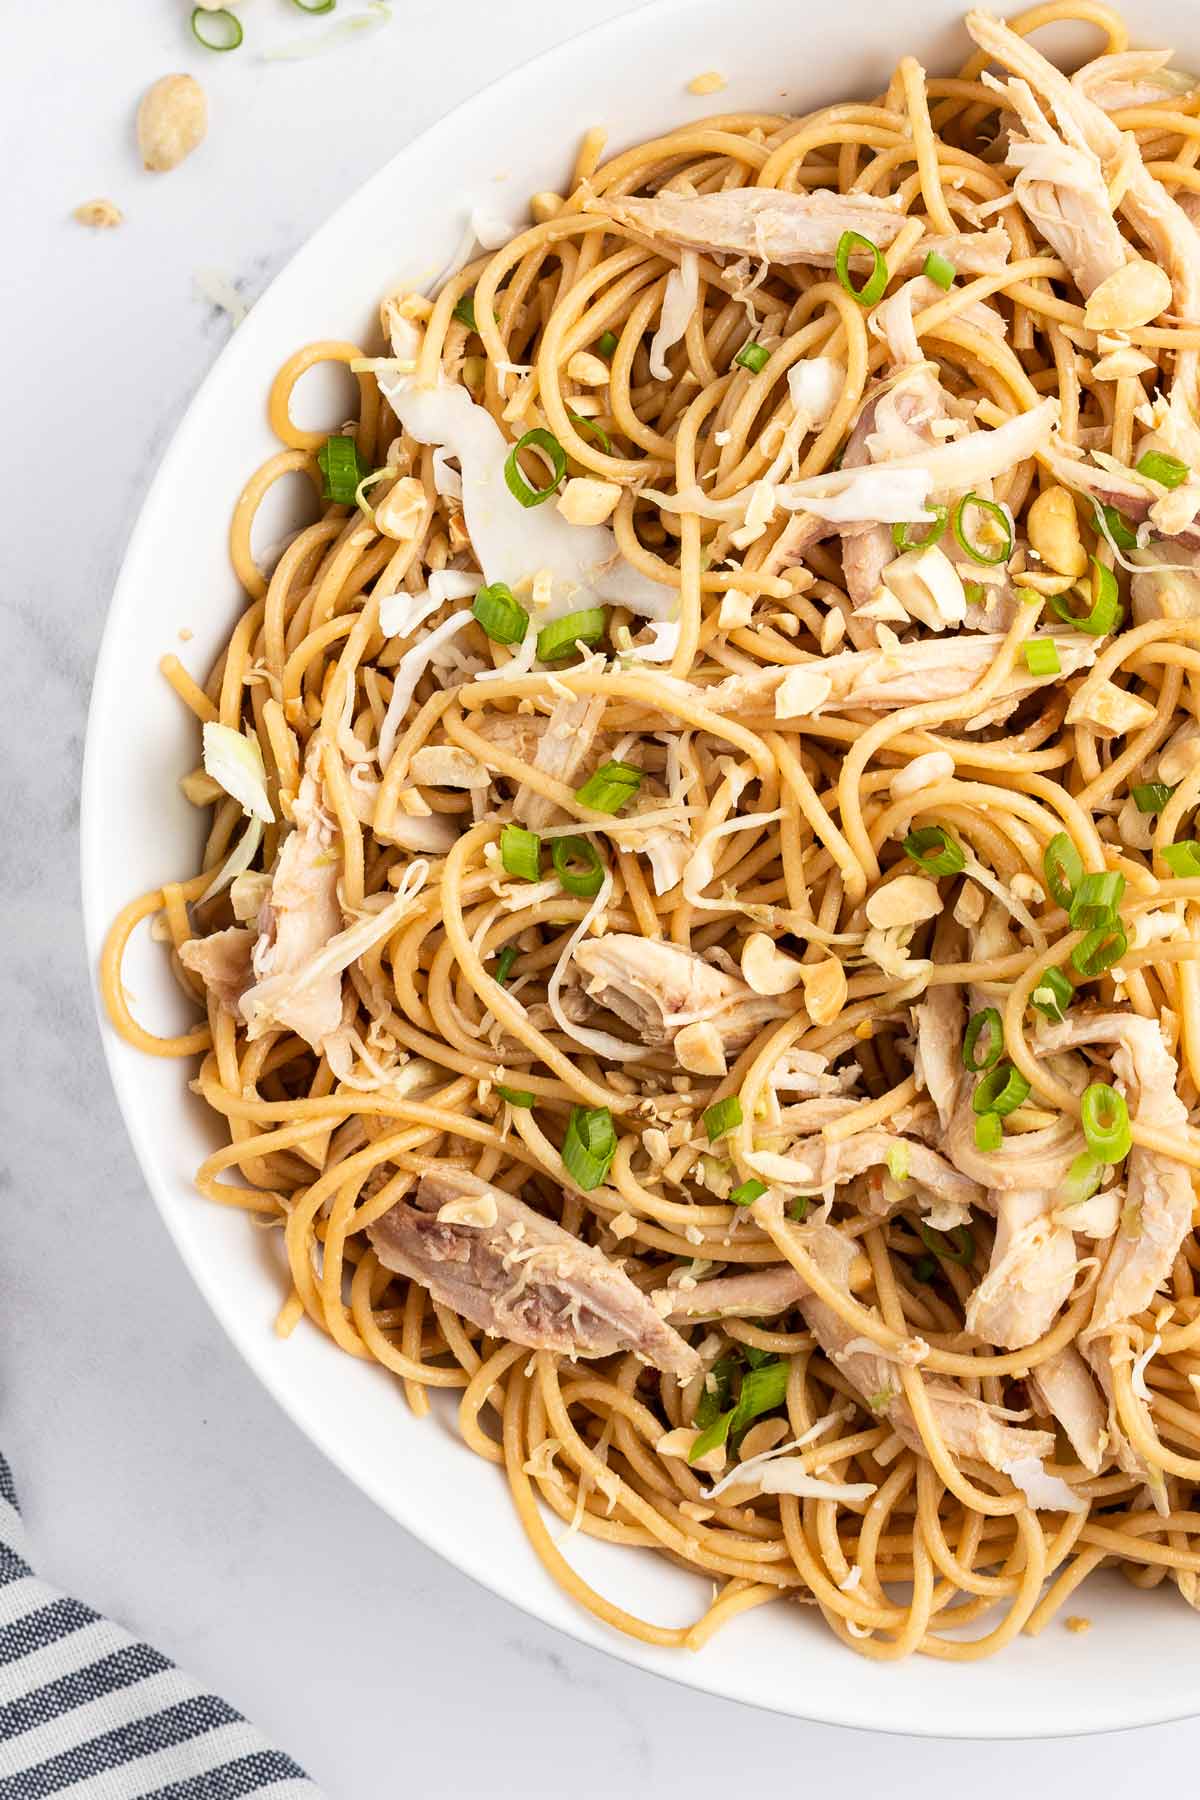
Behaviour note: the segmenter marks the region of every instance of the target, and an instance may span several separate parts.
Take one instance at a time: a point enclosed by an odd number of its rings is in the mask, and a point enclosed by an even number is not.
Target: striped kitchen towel
[[[9,1466],[0,1454],[0,1800],[39,1800],[64,1793],[76,1800],[284,1800],[321,1800],[320,1792],[296,1763],[273,1747],[226,1702],[203,1691],[164,1656],[77,1601],[63,1595],[33,1573]]]

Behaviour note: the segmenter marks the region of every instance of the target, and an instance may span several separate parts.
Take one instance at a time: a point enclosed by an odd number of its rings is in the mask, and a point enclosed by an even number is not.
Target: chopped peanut
[[[591,526],[604,523],[611,515],[620,500],[622,490],[620,484],[587,477],[575,477],[567,481],[557,501],[558,510],[570,523]]]
[[[1082,543],[1074,501],[1067,489],[1056,485],[1045,489],[1031,505],[1027,517],[1027,527],[1031,546],[1048,569],[1059,575],[1078,578],[1086,572],[1088,565],[1087,555]]]
[[[148,89],[139,106],[137,117],[137,136],[144,167],[149,171],[166,172],[178,166],[204,139],[207,129],[207,102],[203,88],[191,75],[171,74],[161,78]]]
[[[585,386],[596,387],[605,385],[611,376],[608,364],[589,351],[576,351],[569,359],[566,372],[569,378]]]
[[[1087,329],[1098,331],[1126,331],[1148,324],[1172,305],[1172,285],[1169,275],[1157,265],[1139,257],[1135,257],[1110,275],[1093,290],[1084,307],[1084,322]]]
[[[827,1025],[837,1018],[845,1005],[848,991],[846,976],[840,960],[831,956],[818,963],[801,965],[806,1009],[813,1024]]]
[[[74,209],[73,217],[80,223],[91,228],[102,229],[110,229],[122,223],[124,215],[112,201],[104,198],[97,198],[84,203]]]
[[[902,875],[880,887],[866,900],[865,911],[870,924],[877,929],[888,929],[911,926],[927,921],[941,911],[941,899],[936,882],[920,876]]]
[[[760,995],[777,995],[792,991],[804,978],[804,966],[795,959],[779,951],[771,937],[758,931],[747,937],[742,949],[741,966],[743,977],[754,992]]]

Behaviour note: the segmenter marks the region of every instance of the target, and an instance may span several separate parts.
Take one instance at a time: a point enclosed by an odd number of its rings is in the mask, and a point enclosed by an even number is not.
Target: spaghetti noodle
[[[269,397],[281,449],[246,483],[230,541],[247,605],[203,688],[170,658],[163,669],[202,730],[205,757],[184,788],[212,816],[201,871],[132,902],[112,928],[102,978],[115,1027],[151,1054],[201,1058],[193,1084],[229,1136],[196,1175],[201,1194],[280,1228],[291,1282],[277,1329],[308,1319],[348,1353],[391,1369],[415,1414],[451,1389],[466,1444],[504,1470],[522,1525],[550,1574],[599,1619],[646,1642],[696,1647],[744,1611],[789,1596],[815,1606],[841,1641],[868,1657],[977,1658],[1045,1625],[1099,1565],[1196,1602],[1200,1559],[1200,1245],[1193,1231],[1200,1063],[1200,843],[1200,395],[1200,90],[1093,0],[1054,0],[1005,25],[971,13],[974,55],[949,79],[902,59],[885,95],[796,117],[742,113],[687,126],[609,158],[590,132],[565,195],[535,196],[530,224],[423,294],[388,296],[380,355],[332,340],[287,361]],[[715,1583],[715,1597],[689,1628],[638,1619],[584,1583],[547,1511],[573,1533],[654,1549]],[[151,916],[207,1023],[161,1040],[135,1022],[120,985],[126,941]],[[289,411],[296,381],[319,363],[347,364],[360,384],[358,420],[334,434],[299,429]],[[250,530],[273,484],[302,470],[326,501],[268,570],[255,559]],[[1095,59],[1068,79],[1027,40],[1063,19],[1098,33]]]

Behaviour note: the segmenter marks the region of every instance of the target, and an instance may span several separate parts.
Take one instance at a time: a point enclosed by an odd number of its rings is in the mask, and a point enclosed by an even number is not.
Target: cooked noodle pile
[[[837,1637],[869,1657],[979,1657],[1047,1624],[1100,1564],[1197,1604],[1200,1454],[1200,1246],[1193,1232],[1199,1066],[1200,789],[1200,89],[1088,0],[967,21],[976,49],[955,78],[930,77],[908,56],[876,102],[708,119],[602,160],[603,136],[587,136],[565,194],[536,195],[525,229],[472,220],[488,249],[426,296],[388,296],[381,345],[312,344],[284,365],[269,406],[283,448],[251,478],[233,520],[232,553],[247,605],[203,689],[170,657],[163,669],[203,727],[203,762],[183,785],[212,814],[201,872],[136,900],[113,928],[104,981],[117,1028],[147,1051],[200,1060],[194,1086],[229,1134],[196,1176],[202,1194],[280,1228],[291,1278],[278,1331],[308,1319],[347,1351],[393,1370],[414,1413],[451,1389],[465,1442],[504,1469],[523,1527],[551,1575],[593,1614],[642,1641],[696,1647],[737,1614],[781,1597],[816,1605]],[[655,1548],[706,1579],[698,1622],[675,1628],[631,1616],[571,1570],[572,1534]],[[153,1038],[130,1017],[119,969],[130,931],[151,916],[207,1021],[178,1038]],[[250,551],[253,518],[274,482],[300,469],[327,501],[267,573]],[[358,421],[326,437],[291,422],[291,389],[314,364],[349,364],[362,390]],[[1068,78],[1025,35],[1063,18],[1089,25],[1097,58]]]

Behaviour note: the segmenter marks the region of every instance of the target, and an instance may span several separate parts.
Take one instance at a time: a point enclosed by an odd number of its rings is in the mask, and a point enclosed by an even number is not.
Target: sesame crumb
[[[1087,1632],[1091,1627],[1092,1621],[1088,1617],[1077,1615],[1070,1615],[1064,1621],[1066,1629],[1074,1634],[1081,1634]]]
[[[727,84],[725,76],[716,71],[709,71],[700,74],[693,78],[687,85],[688,92],[694,95],[703,96],[718,92],[725,88]]]

